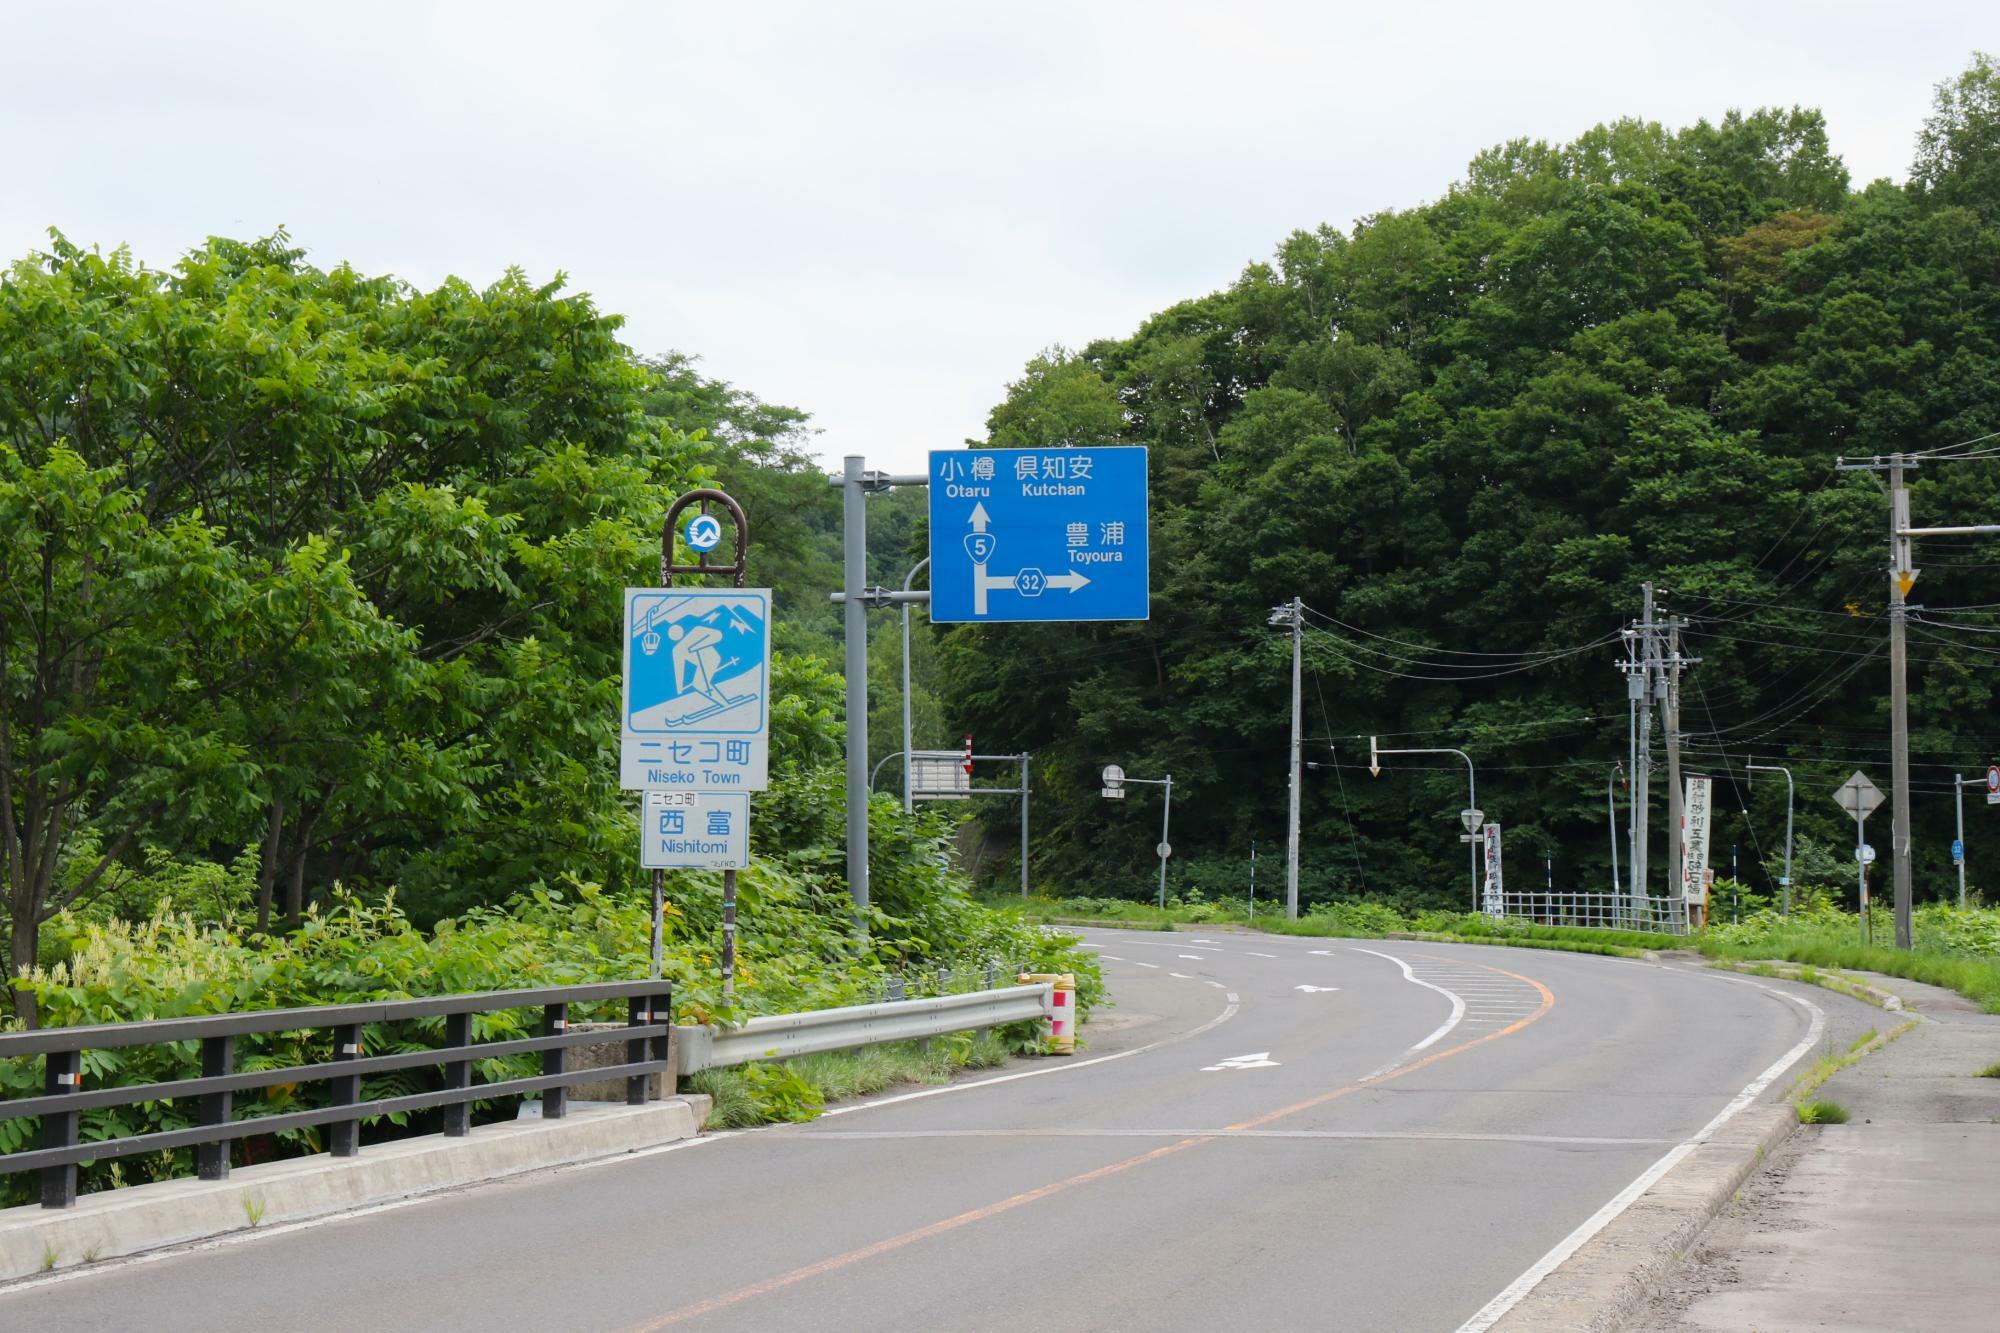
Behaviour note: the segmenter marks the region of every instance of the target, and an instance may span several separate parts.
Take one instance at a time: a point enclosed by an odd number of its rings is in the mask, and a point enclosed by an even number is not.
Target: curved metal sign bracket
[[[742,507],[735,499],[719,489],[699,488],[681,495],[667,510],[661,533],[661,586],[672,588],[675,574],[731,576],[735,587],[744,586],[747,563],[747,522]],[[707,514],[712,503],[722,506],[730,516],[734,530],[735,560],[727,565],[712,563],[708,553],[701,553],[695,564],[679,563],[675,558],[675,537],[678,520],[684,510],[698,502],[702,513]]]

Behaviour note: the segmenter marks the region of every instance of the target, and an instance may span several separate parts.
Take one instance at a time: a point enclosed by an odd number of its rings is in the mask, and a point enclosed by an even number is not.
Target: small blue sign
[[[1954,864],[1963,863],[1965,854],[1963,841],[1955,838],[1951,844],[1951,858]]]
[[[628,588],[626,592],[621,784],[628,788],[756,791],[767,786],[769,712],[770,592],[762,589],[689,589]]]
[[[1135,447],[939,450],[930,454],[931,619],[939,623],[1140,620],[1150,618],[1147,449]]]
[[[714,549],[721,542],[722,532],[719,520],[712,515],[698,514],[688,520],[683,529],[684,539],[690,548],[698,553],[705,553]]]

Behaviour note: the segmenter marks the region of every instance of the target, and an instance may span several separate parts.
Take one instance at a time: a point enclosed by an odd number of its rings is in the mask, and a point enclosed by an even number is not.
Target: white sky
[[[1902,175],[1934,84],[1961,71],[1974,48],[2000,46],[1991,3],[1795,3],[1367,3],[769,4],[75,3],[0,1],[0,259],[41,247],[47,227],[163,265],[210,233],[251,236],[284,224],[321,266],[344,260],[429,286],[450,272],[484,284],[515,263],[539,280],[559,269],[627,323],[632,347],[695,353],[706,372],[815,414],[824,458],[855,452],[898,471],[982,431],[985,415],[1036,349],[1126,334],[1154,310],[1224,285],[1292,230],[1434,199],[1480,148],[1513,136],[1566,140],[1598,121],[1633,114],[1675,125],[1759,105],[1817,104],[1857,181]]]

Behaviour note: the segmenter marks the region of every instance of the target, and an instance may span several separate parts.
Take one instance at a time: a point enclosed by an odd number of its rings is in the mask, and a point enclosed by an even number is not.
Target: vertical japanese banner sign
[[[1484,881],[1483,892],[1485,914],[1495,917],[1503,916],[1503,895],[1501,826],[1495,822],[1483,826]]]
[[[1705,904],[1708,897],[1707,874],[1710,840],[1712,779],[1706,776],[1689,775],[1685,780],[1684,823],[1681,840],[1680,882],[1683,900],[1691,904]]]

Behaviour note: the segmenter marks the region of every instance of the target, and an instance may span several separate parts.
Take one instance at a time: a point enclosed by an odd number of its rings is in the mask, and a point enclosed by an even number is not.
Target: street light
[[[902,720],[904,767],[903,800],[906,813],[913,808],[911,765],[909,759],[912,747],[911,632],[911,602],[904,600],[901,607],[902,653]],[[931,559],[927,555],[910,569],[904,583],[904,592],[908,594],[915,576],[929,565]]]
[[[1791,900],[1792,873],[1794,777],[1788,767],[1777,765],[1760,765],[1746,760],[1746,769],[1757,771],[1775,771],[1784,773],[1787,780],[1787,830],[1786,834],[1784,872],[1780,879],[1782,899],[1781,915],[1789,915]],[[1746,779],[1746,786],[1755,779]]]
[[[1479,884],[1479,843],[1473,836],[1485,816],[1476,803],[1476,782],[1472,760],[1464,751],[1447,747],[1395,749],[1379,749],[1376,737],[1370,736],[1370,777],[1380,776],[1379,757],[1384,755],[1449,754],[1457,756],[1466,763],[1468,771],[1468,795],[1467,808],[1461,812],[1461,819],[1467,831],[1464,841],[1468,842],[1473,911],[1481,911]]]

